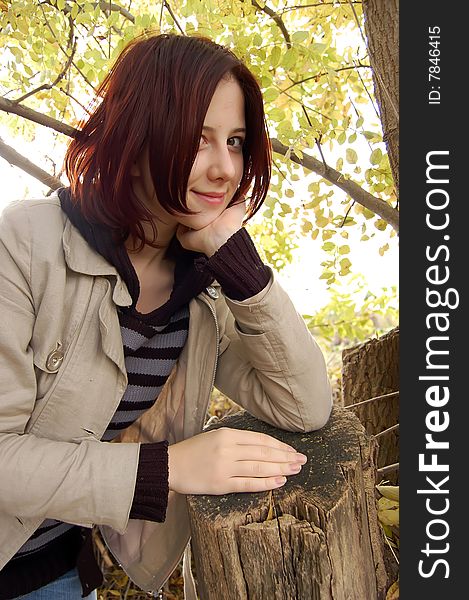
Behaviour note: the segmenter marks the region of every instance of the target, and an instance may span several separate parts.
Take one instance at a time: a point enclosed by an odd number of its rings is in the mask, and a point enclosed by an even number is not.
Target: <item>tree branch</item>
[[[307,78],[294,82],[291,85],[280,91],[285,92],[293,87],[314,79],[318,80],[321,77],[328,75],[328,72],[319,72],[319,73],[307,77]],[[342,67],[335,69],[331,69],[336,72],[350,70],[354,70],[358,68],[370,68],[370,65],[363,64],[359,63],[360,64],[350,66]]]
[[[69,59],[67,52],[63,47],[57,37],[50,24],[44,9],[43,5],[41,3],[40,7],[47,27],[56,41],[60,49],[65,55]],[[88,85],[92,88],[93,92],[97,92],[94,86],[84,74],[74,61],[72,59],[71,63],[83,78]],[[70,16],[69,19],[70,23],[73,24],[73,21]],[[55,8],[57,8],[49,2],[45,2]]]
[[[388,434],[389,433],[398,429],[399,429],[399,423],[396,424],[374,435],[375,440],[376,439]]]
[[[5,98],[0,98],[0,110],[8,113],[12,113],[41,125],[48,127],[69,137],[74,137],[78,132],[78,130],[51,117],[42,114],[32,109],[19,104],[17,104]]]
[[[395,463],[388,465],[381,468],[377,469],[377,474],[380,475],[385,475],[391,472],[400,470],[399,469],[399,463]]]
[[[285,38],[286,43],[288,49],[292,47],[290,35],[281,17],[271,8],[267,6],[261,7],[256,0],[251,0],[254,7],[268,15],[273,19],[280,29],[284,38]]]
[[[181,33],[182,35],[186,35],[186,34],[180,25],[171,7],[167,1],[168,0],[163,0],[164,5],[167,9],[174,22]]]
[[[124,17],[133,23],[135,22],[135,17],[127,10],[118,4],[112,3],[107,0],[102,0],[96,3],[91,3],[95,6],[99,6],[102,11],[109,11],[118,12]],[[66,10],[68,9],[63,9]]]
[[[347,0],[341,1],[337,1],[335,0],[331,2],[322,2],[313,4],[299,5],[292,6],[282,9],[282,13],[295,10],[299,10],[307,8],[319,7],[330,6],[344,5],[355,4],[362,4],[362,0],[350,2]]]
[[[53,82],[49,84],[44,84],[39,87],[28,92],[19,98],[13,101],[18,104],[33,95],[40,91],[44,90],[48,90],[56,86],[65,76],[69,68],[73,61],[76,50],[77,41],[73,39],[73,23],[71,22],[69,41],[69,49],[71,45],[71,53],[67,60],[66,64],[62,70]]]
[[[135,22],[135,18],[130,12],[130,11],[119,5],[108,0],[101,0],[97,2],[90,3],[93,8],[99,7],[103,12],[107,11],[118,12],[124,17],[133,23]],[[69,14],[71,11],[71,6],[66,5],[62,11],[65,14]],[[47,4],[56,8],[56,5],[49,0],[44,0],[43,4]],[[81,6],[79,10],[82,10]]]
[[[0,156],[11,164],[20,168],[27,173],[40,181],[51,189],[55,190],[64,185],[59,179],[51,175],[33,163],[28,159],[20,154],[11,147],[4,143],[0,137]]]
[[[343,175],[331,167],[324,164],[312,156],[304,154],[302,159],[291,152],[289,159],[320,175],[344,191],[355,201],[359,204],[372,211],[387,222],[398,232],[399,230],[399,212],[383,200],[374,196],[365,190],[360,186],[351,180],[345,179]],[[276,139],[271,139],[273,151],[286,156],[289,148]]]

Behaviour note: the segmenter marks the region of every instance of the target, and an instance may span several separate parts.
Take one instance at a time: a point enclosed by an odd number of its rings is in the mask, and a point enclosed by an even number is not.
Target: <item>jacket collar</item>
[[[78,273],[94,276],[116,277],[116,281],[113,293],[113,300],[119,306],[130,306],[132,303],[132,299],[123,280],[115,268],[102,256],[91,247],[67,218],[65,224],[62,240],[64,252],[65,260],[69,268]]]

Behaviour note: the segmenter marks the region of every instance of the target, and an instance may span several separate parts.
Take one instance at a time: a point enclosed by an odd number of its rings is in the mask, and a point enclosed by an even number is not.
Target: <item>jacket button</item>
[[[58,371],[62,363],[64,358],[64,354],[60,349],[62,344],[58,343],[56,349],[51,352],[48,356],[46,362],[46,367],[49,371],[54,372]]]
[[[219,298],[219,294],[217,290],[212,286],[210,286],[206,288],[206,290],[209,296],[213,299],[217,299]]]

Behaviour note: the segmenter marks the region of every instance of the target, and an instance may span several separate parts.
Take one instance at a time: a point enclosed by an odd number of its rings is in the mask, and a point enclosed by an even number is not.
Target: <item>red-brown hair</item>
[[[151,213],[134,195],[131,183],[131,168],[148,144],[150,169],[158,202],[170,213],[192,214],[186,204],[186,189],[191,169],[196,157],[205,116],[215,89],[222,78],[233,77],[239,84],[243,92],[245,104],[246,138],[243,146],[244,172],[240,185],[231,202],[236,202],[252,188],[247,204],[247,218],[253,217],[265,199],[271,178],[271,149],[265,118],[261,91],[253,74],[231,51],[204,37],[163,34],[135,39],[123,50],[96,92],[100,103],[71,142],[65,155],[65,170],[71,186],[72,196],[80,205],[83,214],[89,221],[108,225],[124,239],[129,235],[141,245],[155,242],[146,239],[142,223],[151,223],[156,236]]]

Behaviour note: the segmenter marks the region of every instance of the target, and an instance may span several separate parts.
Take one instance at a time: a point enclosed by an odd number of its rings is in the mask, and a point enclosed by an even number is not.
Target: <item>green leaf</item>
[[[274,108],[274,109],[268,112],[268,115],[272,121],[277,122],[282,122],[285,117],[285,111],[282,109],[278,108]]]
[[[297,62],[299,56],[297,48],[291,47],[286,52],[281,63],[285,70],[288,70],[292,68]]]
[[[349,164],[356,164],[358,160],[358,156],[355,150],[351,148],[347,148],[346,151],[346,159]]]
[[[308,39],[309,35],[309,32],[305,31],[296,31],[291,37],[291,39],[293,43],[299,43],[303,42]]]
[[[29,25],[27,20],[18,17],[17,22],[17,27],[20,32],[26,35],[29,33]]]
[[[263,41],[262,37],[260,34],[256,33],[254,36],[252,41],[254,46],[259,47],[262,45]]]
[[[275,223],[277,230],[281,232],[282,231],[284,230],[284,224],[282,220],[278,219],[276,219]]]
[[[370,141],[378,141],[380,140],[380,136],[375,132],[369,131],[363,131],[363,134],[366,139]]]
[[[281,58],[282,51],[280,46],[274,46],[270,58],[270,63],[272,67],[276,67],[279,63]]]
[[[346,254],[350,252],[350,247],[347,245],[343,245],[339,247],[339,254],[341,255]]]
[[[277,99],[279,95],[279,91],[273,87],[269,87],[265,92],[263,92],[264,101],[267,102],[272,102]]]
[[[382,152],[380,148],[375,148],[377,149],[373,150],[370,156],[370,162],[375,165],[379,165],[381,161],[382,157]]]

